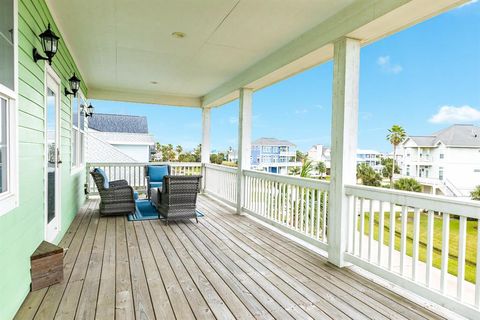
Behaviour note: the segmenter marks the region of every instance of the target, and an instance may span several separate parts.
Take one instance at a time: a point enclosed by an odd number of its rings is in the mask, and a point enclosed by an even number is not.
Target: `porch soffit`
[[[465,1],[461,0],[337,0],[285,0],[280,2],[275,0],[194,0],[172,1],[142,0],[135,1],[119,0],[102,0],[64,1],[46,0],[56,22],[81,71],[89,90],[89,98],[181,106],[208,107],[218,106],[236,98],[238,87],[249,87],[257,90],[331,59],[333,55],[332,42],[345,35],[361,39],[363,44],[367,44],[446,10]],[[186,32],[186,38],[176,39],[170,35],[176,31]]]

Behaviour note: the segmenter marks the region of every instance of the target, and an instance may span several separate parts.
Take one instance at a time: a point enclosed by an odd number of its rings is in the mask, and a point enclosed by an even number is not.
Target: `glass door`
[[[61,173],[60,146],[60,94],[59,82],[51,70],[47,75],[46,100],[46,108],[45,112],[46,116],[46,161],[45,165],[46,177],[46,241],[53,241],[60,231],[60,182]]]

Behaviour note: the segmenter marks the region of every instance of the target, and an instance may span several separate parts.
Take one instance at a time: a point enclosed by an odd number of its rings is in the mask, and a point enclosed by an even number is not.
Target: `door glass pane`
[[[0,0],[0,83],[14,91],[14,27],[13,0]]]
[[[72,123],[74,127],[78,127],[78,99],[77,97],[73,97],[72,102]]]
[[[56,139],[57,135],[56,128],[57,130],[56,122],[57,124],[56,116],[57,118],[56,109],[56,98],[55,94],[52,90],[48,88],[47,91],[47,159],[48,163],[47,168],[47,181],[48,185],[47,187],[48,217],[48,222],[52,221],[56,217],[55,206],[55,196],[56,178],[57,152]]]
[[[0,193],[7,192],[7,176],[8,178],[7,169],[7,100],[0,98]]]

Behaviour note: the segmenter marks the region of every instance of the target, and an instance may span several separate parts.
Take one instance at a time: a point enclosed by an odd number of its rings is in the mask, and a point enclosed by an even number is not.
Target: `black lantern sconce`
[[[84,106],[85,117],[87,117],[85,118],[92,117],[94,113],[94,108],[91,103],[89,106],[85,108]]]
[[[39,60],[47,60],[51,66],[52,62],[52,59],[56,53],[58,48],[58,41],[60,38],[54,34],[50,27],[50,24],[48,24],[48,29],[43,32],[39,36],[41,40],[42,46],[44,52],[47,57],[44,57],[38,53],[38,51],[35,47],[33,50],[33,58],[36,63]]]
[[[70,92],[66,87],[64,92],[66,96],[71,95],[73,95],[75,98],[77,93],[80,88],[80,84],[81,80],[80,79],[76,77],[75,72],[72,77],[69,80]]]

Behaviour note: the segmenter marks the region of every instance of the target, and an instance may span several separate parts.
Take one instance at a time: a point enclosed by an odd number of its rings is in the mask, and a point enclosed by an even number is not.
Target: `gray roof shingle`
[[[146,116],[135,116],[127,115],[109,114],[95,113],[93,117],[90,118],[88,124],[89,128],[99,131],[104,132],[113,132],[136,133],[141,133],[145,134],[148,133],[148,124]]]
[[[435,146],[438,142],[442,142],[444,144],[448,146],[457,147],[480,147],[480,127],[468,124],[456,124],[435,133],[431,136],[409,136],[418,146]]]

